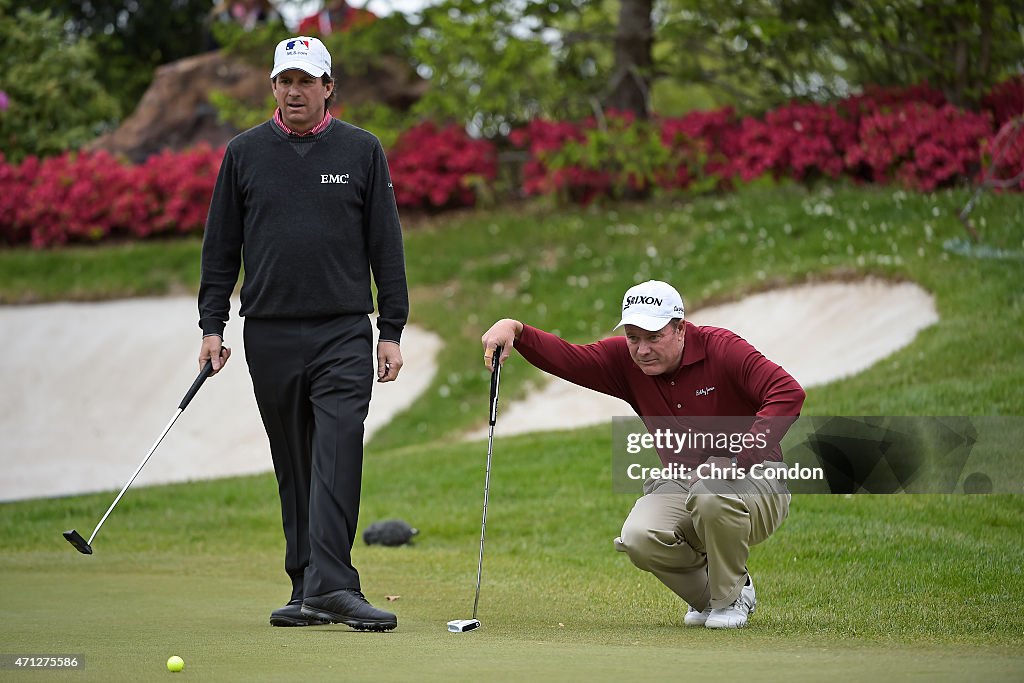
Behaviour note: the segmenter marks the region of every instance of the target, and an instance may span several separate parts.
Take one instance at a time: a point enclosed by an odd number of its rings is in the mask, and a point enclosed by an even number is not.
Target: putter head
[[[481,627],[480,621],[476,619],[466,619],[462,620],[453,620],[448,622],[448,631],[455,633],[463,633],[475,630]]]
[[[91,555],[94,552],[88,542],[74,529],[63,532],[63,535],[68,542],[72,544],[77,550],[83,554]]]

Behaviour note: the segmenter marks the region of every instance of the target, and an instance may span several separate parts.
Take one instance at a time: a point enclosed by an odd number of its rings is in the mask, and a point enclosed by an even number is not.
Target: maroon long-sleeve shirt
[[[583,345],[572,344],[554,335],[525,324],[515,347],[527,361],[544,371],[581,386],[625,400],[650,428],[663,423],[660,418],[723,417],[749,417],[744,428],[752,434],[763,434],[769,445],[764,449],[745,449],[735,454],[738,465],[745,468],[765,460],[783,460],[779,442],[800,412],[806,394],[796,380],[780,366],[767,358],[742,338],[729,330],[685,322],[684,350],[680,367],[672,374],[648,377],[632,360],[624,336],[618,336]],[[693,467],[708,458],[709,452],[690,451],[680,454],[658,450],[664,464],[673,462]]]

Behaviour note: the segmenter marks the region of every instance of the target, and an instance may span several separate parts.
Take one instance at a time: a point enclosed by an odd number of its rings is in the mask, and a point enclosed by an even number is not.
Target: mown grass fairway
[[[789,521],[750,557],[760,605],[747,630],[722,633],[682,627],[683,606],[651,576],[637,570],[610,546],[634,498],[610,491],[611,427],[504,438],[499,408],[480,618],[485,628],[462,636],[446,632],[447,620],[472,616],[486,443],[462,443],[460,434],[486,420],[487,375],[479,359],[478,336],[494,318],[513,315],[581,341],[607,333],[625,285],[651,277],[672,280],[692,307],[776,285],[818,278],[876,276],[914,280],[935,294],[941,320],[907,347],[861,375],[809,391],[807,415],[1024,415],[1024,262],[1020,258],[1024,197],[986,197],[974,212],[986,241],[1012,255],[986,260],[950,253],[941,244],[964,234],[954,216],[968,194],[909,195],[892,189],[761,187],[684,204],[477,214],[410,230],[407,243],[414,321],[446,337],[434,386],[367,448],[361,523],[401,516],[422,531],[415,546],[393,549],[357,545],[354,556],[370,600],[400,615],[397,632],[365,635],[341,626],[274,630],[266,620],[287,596],[276,485],[271,475],[130,490],[94,543],[95,556],[81,556],[60,535],[72,526],[87,536],[116,493],[0,505],[0,653],[85,655],[86,670],[59,674],[0,673],[0,679],[145,680],[169,675],[163,664],[173,653],[185,658],[183,675],[198,680],[675,680],[712,677],[775,681],[864,680],[1022,680],[1024,672],[1024,496],[796,496]],[[193,290],[198,242],[37,253],[0,252],[0,295],[7,302]],[[537,374],[516,357],[502,374],[502,402],[524,395]],[[134,263],[158,259],[164,248],[173,255],[160,278],[139,278]],[[126,444],[126,475],[148,444]],[[17,467],[17,444],[4,444],[6,466]],[[68,279],[54,286],[52,272]]]

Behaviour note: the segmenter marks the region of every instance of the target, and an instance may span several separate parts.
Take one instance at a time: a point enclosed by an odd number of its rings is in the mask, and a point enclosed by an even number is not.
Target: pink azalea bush
[[[73,243],[87,243],[112,238],[146,237],[159,234],[201,233],[223,151],[200,147],[183,153],[166,152],[152,157],[143,165],[127,165],[106,152],[67,153],[42,160],[29,156],[19,166],[0,162],[0,240],[10,244],[28,243],[37,248]]]
[[[975,176],[980,168],[981,143],[993,133],[988,115],[961,111],[947,104],[940,107],[915,102],[890,111],[879,111],[861,118],[857,143],[847,148],[846,163],[849,167],[867,166],[871,181],[881,183],[897,181],[912,189],[930,191],[958,180]]]
[[[1017,191],[1024,191],[1024,116],[1019,116],[1006,122],[992,139],[985,142],[982,150],[983,180],[995,183],[993,187],[998,190]]]
[[[838,178],[844,170],[843,152],[855,142],[857,133],[855,125],[841,114],[836,107],[817,104],[791,103],[765,114],[763,119],[748,117],[743,120],[740,135],[735,170],[743,180],[750,181],[767,173],[777,178],[786,177],[802,180],[820,176]]]
[[[982,107],[991,113],[996,126],[1001,126],[1016,117],[1024,116],[1024,75],[1019,75],[995,85],[982,99]]]
[[[758,117],[748,116],[739,121],[730,108],[654,120],[661,128],[661,147],[667,150],[672,164],[668,169],[656,164],[646,169],[647,176],[629,176],[629,186],[675,190],[727,189],[736,181],[750,181],[763,176],[809,182],[822,178],[848,177],[856,181],[903,184],[906,188],[924,191],[977,180],[984,165],[993,163],[990,142],[999,125],[1024,115],[1024,77],[1016,77],[994,87],[984,99],[982,112],[961,111],[948,103],[942,92],[925,83],[905,88],[867,88],[864,93],[828,105],[792,102]],[[509,141],[528,152],[523,190],[528,194],[560,194],[582,203],[613,194],[625,181],[615,176],[613,159],[598,161],[586,155],[562,153],[592,142],[595,121],[590,118],[579,122],[534,121],[512,133]],[[1014,177],[1024,170],[1020,141],[1008,140],[998,163],[998,177]]]
[[[148,158],[143,164],[129,165],[105,152],[71,152],[41,160],[30,156],[18,165],[7,163],[0,153],[0,244],[29,244],[37,249],[71,243],[90,243],[108,239],[141,238],[202,233],[224,150],[201,146],[182,152],[165,151]],[[475,197],[473,182],[493,182],[497,171],[496,153],[492,142],[472,139],[456,125],[440,128],[426,122],[403,133],[388,157],[398,204],[402,208],[448,208],[473,205]]]
[[[526,149],[529,153],[529,159],[523,167],[523,192],[528,196],[536,195],[555,194],[571,186],[602,185],[599,174],[588,174],[579,168],[550,169],[547,162],[550,156],[556,153],[570,142],[582,143],[585,139],[585,126],[587,122],[580,123],[551,121],[546,119],[534,119],[523,128],[516,129],[510,133],[509,140],[514,146]]]
[[[497,157],[494,145],[490,141],[473,139],[460,126],[450,125],[441,128],[430,122],[423,122],[400,134],[394,148],[387,154],[397,203],[400,208],[434,209],[472,206],[475,202],[474,182],[493,181],[497,174]]]
[[[715,110],[691,112],[682,117],[666,118],[661,121],[661,139],[665,146],[676,151],[682,160],[669,182],[662,184],[662,188],[684,190],[705,179],[711,179],[712,189],[727,189],[735,172],[736,159],[740,157],[742,147],[740,123],[732,107],[723,107]]]
[[[848,177],[858,182],[897,183],[922,192],[981,179],[1016,180],[1003,189],[1024,191],[1024,75],[995,85],[983,99],[979,113],[957,109],[927,83],[907,88],[873,88],[830,105],[793,102],[759,116],[738,117],[730,107],[638,122],[631,114],[610,112],[602,120],[560,121],[537,119],[509,134],[509,144],[526,151],[521,190],[524,195],[558,195],[583,204],[600,197],[636,196],[655,191],[729,190],[735,183],[765,176],[808,182],[821,178]],[[201,147],[183,152],[164,152],[133,166],[105,152],[74,152],[44,159],[29,157],[18,164],[8,163],[0,152],[0,244],[48,247],[70,243],[201,233],[224,150]],[[397,203],[403,209],[439,210],[474,205],[479,187],[495,182],[498,156],[492,141],[472,139],[460,126],[424,122],[404,131],[388,154]]]

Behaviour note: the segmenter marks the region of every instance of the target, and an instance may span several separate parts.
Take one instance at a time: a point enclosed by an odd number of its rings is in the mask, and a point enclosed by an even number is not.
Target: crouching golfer
[[[624,522],[614,547],[627,554],[636,567],[652,573],[689,605],[684,624],[712,628],[738,628],[745,625],[756,604],[754,585],[746,569],[749,547],[765,540],[787,517],[791,497],[784,483],[776,479],[738,476],[759,462],[783,460],[778,442],[800,411],[806,394],[794,378],[737,335],[722,328],[697,326],[684,320],[683,300],[675,289],[665,282],[649,281],[629,289],[623,298],[621,326],[626,334],[585,345],[570,344],[556,336],[509,318],[496,322],[482,337],[485,365],[490,366],[495,347],[502,347],[502,364],[514,346],[532,365],[575,384],[626,400],[650,428],[656,417],[749,416],[750,434],[781,423],[765,449],[743,451],[737,459],[715,454],[687,464],[696,472],[676,479],[647,479],[643,493]],[[714,480],[701,476],[715,471],[725,474]]]
[[[278,106],[273,118],[235,137],[227,146],[211,202],[203,244],[199,310],[203,339],[198,363],[212,359],[215,372],[221,369],[222,336],[241,264],[245,266],[239,314],[245,316],[244,345],[255,396],[269,440],[279,490],[285,539],[285,569],[291,580],[290,600],[269,617],[273,626],[302,626],[332,622],[363,630],[389,630],[397,627],[397,615],[371,606],[360,591],[360,578],[351,557],[360,503],[364,427],[374,379],[371,274],[377,285],[379,341],[376,350],[376,381],[395,381],[403,362],[399,344],[409,310],[401,228],[386,160],[379,141],[371,134],[332,117],[326,107],[334,92],[330,54],[318,39],[302,36],[279,42],[269,82]]]

